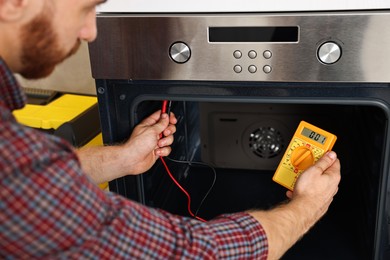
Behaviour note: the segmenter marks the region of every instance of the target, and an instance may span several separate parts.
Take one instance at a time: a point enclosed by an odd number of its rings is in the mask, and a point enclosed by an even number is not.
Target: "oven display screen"
[[[209,42],[298,42],[298,32],[299,30],[297,26],[292,26],[290,27],[209,27]]]
[[[307,137],[321,144],[324,144],[326,140],[326,137],[316,132],[305,127],[302,131],[301,133],[302,135]]]

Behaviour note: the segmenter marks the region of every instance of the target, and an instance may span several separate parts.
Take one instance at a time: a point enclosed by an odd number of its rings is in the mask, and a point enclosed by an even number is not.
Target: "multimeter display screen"
[[[301,133],[302,135],[307,137],[321,144],[324,144],[326,140],[326,137],[316,132],[305,127],[304,127]]]

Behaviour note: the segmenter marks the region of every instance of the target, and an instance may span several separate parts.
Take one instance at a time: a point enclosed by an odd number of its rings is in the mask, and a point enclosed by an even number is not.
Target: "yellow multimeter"
[[[327,152],[331,150],[337,138],[335,135],[321,129],[304,121],[301,121],[284,155],[272,179],[281,185],[293,191],[297,179],[302,172],[313,164]]]

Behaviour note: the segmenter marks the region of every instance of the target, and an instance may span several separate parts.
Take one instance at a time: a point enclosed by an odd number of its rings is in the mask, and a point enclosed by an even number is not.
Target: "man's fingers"
[[[155,124],[160,120],[161,116],[161,110],[157,110],[159,111],[156,111],[152,114],[147,117],[141,121],[139,125],[142,125],[151,126]]]
[[[320,158],[311,168],[315,170],[318,174],[322,174],[323,173],[337,160],[337,156],[335,152],[331,151],[325,153],[325,155]]]
[[[293,192],[291,190],[287,190],[289,191],[286,191],[286,196],[290,199],[292,199],[293,195]]]
[[[170,123],[171,124],[176,124],[177,123],[177,119],[174,113],[171,111],[170,113],[169,111]]]
[[[162,157],[168,156],[171,152],[171,147],[167,146],[165,147],[159,148],[155,150],[155,155],[158,156],[164,156]]]

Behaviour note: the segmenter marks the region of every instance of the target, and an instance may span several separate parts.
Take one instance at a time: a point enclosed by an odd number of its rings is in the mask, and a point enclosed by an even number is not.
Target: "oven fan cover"
[[[269,112],[267,109],[259,105],[251,107],[247,105],[243,106],[234,105],[230,104],[229,106],[214,105],[215,107],[207,105],[201,111],[201,158],[203,162],[208,163],[216,167],[225,168],[262,170],[275,170],[281,160],[296,127],[299,122],[299,118],[295,115],[288,113],[288,110],[280,111],[272,111],[269,113],[258,113],[253,111],[262,111]]]
[[[242,142],[244,147],[244,149],[248,149],[247,153],[252,154],[260,158],[266,159],[270,159],[276,157],[280,155],[284,149],[285,145],[285,139],[282,134],[280,130],[268,124],[264,124],[256,127],[248,134],[244,133]]]
[[[253,120],[258,120],[246,126],[241,131],[236,134],[240,136],[241,142],[241,152],[236,154],[242,154],[238,158],[241,162],[236,162],[234,167],[263,170],[274,170],[277,166],[282,158],[288,143],[291,134],[288,130],[289,128],[283,123],[273,117],[263,117],[260,119],[254,116]]]

